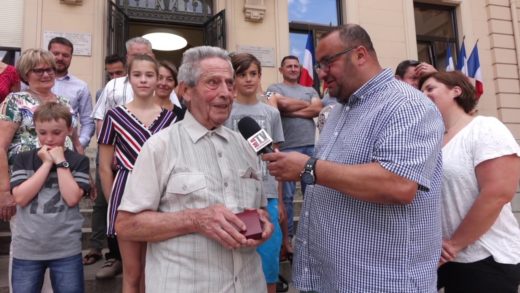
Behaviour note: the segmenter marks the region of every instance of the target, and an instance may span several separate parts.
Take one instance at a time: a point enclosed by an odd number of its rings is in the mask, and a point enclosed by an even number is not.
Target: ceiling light
[[[184,48],[187,44],[186,39],[176,34],[160,32],[150,33],[143,36],[145,38],[149,40],[152,44],[152,49],[162,51],[171,51],[178,50]]]

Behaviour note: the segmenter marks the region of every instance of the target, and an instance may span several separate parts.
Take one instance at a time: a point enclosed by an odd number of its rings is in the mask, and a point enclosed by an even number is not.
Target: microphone
[[[261,128],[255,120],[248,116],[246,116],[239,120],[238,125],[238,130],[257,154],[269,153],[274,152],[272,145],[273,140],[265,130]]]

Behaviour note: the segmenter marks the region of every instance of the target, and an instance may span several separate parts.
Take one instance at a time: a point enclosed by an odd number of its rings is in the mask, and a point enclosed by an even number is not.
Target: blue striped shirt
[[[378,162],[387,170],[418,183],[419,188],[413,201],[406,205],[379,204],[354,199],[348,195],[320,185],[308,186],[296,238],[296,249],[293,282],[298,289],[326,292],[436,292],[436,271],[441,249],[440,198],[442,170],[441,147],[444,128],[440,114],[434,104],[419,91],[395,79],[390,69],[385,69],[366,83],[351,96],[346,104],[338,104],[331,112],[316,147],[316,158],[346,164],[359,164]]]
[[[70,74],[65,75],[67,76],[55,79],[55,84],[52,89],[52,92],[58,95],[68,98],[70,105],[74,112],[74,114],[78,119],[80,123],[79,138],[81,144],[85,149],[89,145],[91,138],[95,131],[95,125],[94,121],[90,116],[92,113],[92,98],[88,86],[85,82]]]

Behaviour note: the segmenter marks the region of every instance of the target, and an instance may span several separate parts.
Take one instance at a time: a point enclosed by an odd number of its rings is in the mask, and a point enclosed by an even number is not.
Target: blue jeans
[[[279,269],[279,258],[282,241],[282,234],[278,218],[278,198],[269,198],[268,200],[267,211],[269,215],[271,223],[274,225],[274,230],[270,238],[257,248],[257,251],[260,255],[262,262],[262,266],[266,280],[266,284],[274,284],[278,281]]]
[[[285,207],[286,212],[288,221],[288,232],[290,237],[292,238],[294,234],[293,231],[293,216],[294,218],[293,205],[294,196],[296,189],[296,181],[284,181],[283,184],[283,200]],[[314,145],[307,146],[290,148],[285,148],[281,151],[286,152],[295,151],[310,156],[314,156]],[[306,185],[300,181],[302,194],[305,194]]]
[[[50,274],[51,282],[54,293],[84,293],[84,282],[82,258],[81,254],[59,259],[47,260],[26,260],[13,258],[12,269],[12,280],[13,293],[40,293],[42,287],[46,268],[50,268]]]

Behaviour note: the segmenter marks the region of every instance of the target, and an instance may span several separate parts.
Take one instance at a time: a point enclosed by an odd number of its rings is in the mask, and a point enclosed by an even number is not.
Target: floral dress
[[[14,135],[8,149],[8,161],[9,165],[12,165],[14,156],[21,152],[29,151],[36,148],[40,147],[37,136],[33,119],[33,115],[38,106],[42,103],[40,100],[34,97],[29,92],[19,92],[9,94],[6,98],[0,105],[0,120],[18,123],[20,124]],[[67,98],[59,96],[57,96],[57,102],[65,105],[70,106]],[[69,149],[73,149],[72,141],[68,137],[64,145]],[[77,127],[77,120],[73,117],[72,127]],[[73,113],[71,108],[71,114]]]

